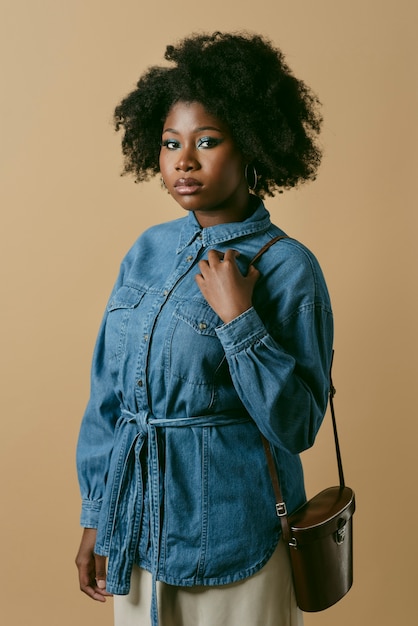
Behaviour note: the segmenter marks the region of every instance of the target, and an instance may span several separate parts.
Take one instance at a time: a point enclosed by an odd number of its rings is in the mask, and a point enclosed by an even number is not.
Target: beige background
[[[74,451],[80,419],[87,399],[91,352],[102,311],[123,254],[142,230],[150,224],[179,216],[181,212],[154,182],[138,187],[120,176],[119,140],[109,123],[114,105],[133,85],[147,65],[160,62],[165,45],[195,30],[233,30],[245,28],[268,35],[282,48],[295,72],[315,88],[324,103],[324,161],[317,183],[267,202],[274,220],[313,249],[322,263],[332,296],[336,320],[336,401],[347,482],[356,489],[358,508],[355,518],[355,586],[343,601],[325,613],[306,616],[306,626],[413,624],[417,550],[416,460],[417,242],[416,189],[417,149],[417,10],[411,0],[293,0],[267,0],[184,4],[126,0],[1,0],[1,179],[1,383],[1,552],[0,583],[2,623],[8,626],[68,626],[112,622],[110,601],[104,607],[79,594],[73,560],[79,540],[79,498],[74,466]],[[309,494],[337,480],[328,416],[315,448],[304,456]]]

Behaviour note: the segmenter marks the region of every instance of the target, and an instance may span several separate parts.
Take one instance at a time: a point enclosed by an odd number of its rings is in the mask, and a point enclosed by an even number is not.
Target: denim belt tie
[[[160,552],[160,470],[157,432],[158,428],[199,427],[207,427],[239,424],[251,420],[248,416],[228,414],[209,415],[170,419],[157,419],[145,410],[135,414],[123,408],[115,429],[115,441],[105,498],[107,506],[102,507],[103,511],[108,511],[107,519],[100,519],[96,547],[96,553],[108,556],[108,588],[110,592],[123,595],[129,593],[131,573],[137,549],[143,512],[143,480],[140,458],[147,442],[150,504],[150,528],[152,551],[152,561],[151,566],[152,584],[151,619],[152,626],[158,626],[157,593],[156,589]],[[123,520],[118,514],[118,510],[130,512]],[[131,480],[134,475],[137,480]]]

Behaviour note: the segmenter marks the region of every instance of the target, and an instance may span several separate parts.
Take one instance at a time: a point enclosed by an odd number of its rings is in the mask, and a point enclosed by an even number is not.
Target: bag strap
[[[332,367],[334,356],[334,351],[333,349],[329,377],[330,384],[329,395],[329,401],[332,420],[334,437],[338,467],[340,487],[342,488],[345,487],[345,482],[342,464],[342,461],[339,443],[336,420],[334,405],[333,399],[336,393],[336,390],[333,384],[332,375]]]
[[[280,235],[282,236],[277,236],[273,238],[264,245],[251,260],[249,265],[252,265],[257,260],[274,244],[280,240],[287,238],[290,238],[286,235]]]
[[[276,514],[280,519],[283,537],[288,544],[291,539],[291,534],[289,525],[287,508],[283,498],[278,474],[271,446],[269,442],[262,433],[260,433],[267,461],[269,471],[276,499]],[[336,392],[332,379],[332,367],[334,355],[333,349],[329,377],[330,384],[329,395],[329,400],[332,419],[335,445],[339,476],[340,488],[345,487],[345,483],[336,422],[335,412],[333,399]],[[252,264],[262,256],[273,244],[282,239],[288,238],[285,234],[274,238],[264,245],[252,259],[250,264]]]

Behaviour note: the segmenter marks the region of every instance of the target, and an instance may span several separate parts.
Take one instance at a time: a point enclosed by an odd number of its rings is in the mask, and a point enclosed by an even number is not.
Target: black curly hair
[[[162,127],[170,108],[178,101],[201,103],[207,111],[227,124],[237,146],[248,161],[255,166],[258,176],[256,195],[263,197],[314,178],[321,159],[321,151],[316,139],[323,121],[319,111],[319,100],[304,82],[295,78],[284,60],[283,54],[262,36],[256,35],[215,32],[211,34],[198,34],[190,36],[174,46],[166,46],[165,58],[172,66],[153,66],[140,78],[134,91],[127,95],[115,109],[114,118],[116,131],[123,127],[122,149],[124,157],[124,173],[134,174],[137,182],[146,180],[159,172],[159,157]]]

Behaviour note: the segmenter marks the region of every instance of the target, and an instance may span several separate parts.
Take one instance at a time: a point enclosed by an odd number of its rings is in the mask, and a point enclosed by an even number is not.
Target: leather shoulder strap
[[[250,265],[254,264],[254,262],[258,260],[258,258],[262,256],[272,245],[279,241],[289,237],[286,235],[280,235],[282,236],[277,236],[266,243],[257,253],[252,259],[250,263]]]
[[[260,432],[265,452],[270,475],[276,499],[276,512],[280,519],[282,528],[283,538],[287,543],[291,538],[288,520],[288,514],[286,505],[283,499],[279,478],[270,443],[267,440]],[[333,399],[336,391],[333,385],[332,376],[332,365],[334,354],[334,349],[332,353],[331,367],[329,372],[330,386],[329,396],[334,435],[335,446],[338,466],[340,486],[344,488],[345,484],[342,463],[339,444]],[[252,264],[262,256],[272,245],[289,236],[283,235],[272,239],[263,246],[252,259],[250,264]]]

